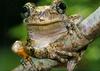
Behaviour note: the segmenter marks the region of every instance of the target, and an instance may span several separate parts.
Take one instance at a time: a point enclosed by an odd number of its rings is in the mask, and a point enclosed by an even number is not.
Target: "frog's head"
[[[54,30],[54,29],[59,27],[63,27],[62,24],[63,20],[67,17],[64,16],[65,9],[66,7],[64,3],[60,0],[54,0],[52,4],[47,6],[48,5],[42,6],[36,6],[32,3],[29,2],[24,5],[24,7],[26,10],[25,14],[26,16],[24,20],[24,23],[28,24],[26,25],[31,27],[32,28],[28,28],[35,31],[40,30]],[[44,25],[45,27],[46,28],[43,27]]]
[[[36,4],[32,3],[29,2],[24,5],[24,13],[25,11],[24,15],[25,17],[24,21],[30,23],[28,22],[34,23],[35,23],[39,22],[37,23],[42,22],[44,23],[44,21],[51,21],[51,20],[60,18],[61,20],[61,14],[64,14],[66,7],[66,5],[60,0],[53,0],[53,3],[51,5],[47,6],[36,6],[34,5]],[[35,22],[33,22],[33,21],[34,21]]]
[[[51,5],[53,9],[55,9],[58,13],[63,14],[65,12],[66,6],[62,1],[63,0],[53,0],[52,5]],[[24,15],[27,17],[34,13],[35,15],[34,11],[35,13],[38,7],[36,7],[34,3],[31,3],[29,2],[25,4],[23,8],[24,11]],[[41,6],[42,10],[44,10],[44,8],[45,7]],[[40,9],[39,7],[38,11]]]

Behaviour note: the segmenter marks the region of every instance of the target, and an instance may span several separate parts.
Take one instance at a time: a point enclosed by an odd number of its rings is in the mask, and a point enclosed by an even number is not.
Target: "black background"
[[[20,14],[22,12],[22,8],[25,3],[31,1],[29,2],[34,2],[35,4],[40,0],[0,0],[0,45],[2,46],[6,45],[6,46],[13,42],[14,40],[15,39],[10,39],[12,38],[8,35],[8,31],[10,28],[20,24],[22,22],[22,18]]]

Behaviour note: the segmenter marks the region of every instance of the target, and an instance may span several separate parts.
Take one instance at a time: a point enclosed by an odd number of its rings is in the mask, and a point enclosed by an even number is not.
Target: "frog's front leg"
[[[75,67],[77,63],[78,60],[79,62],[80,58],[80,57],[78,53],[74,52],[60,51],[57,50],[52,48],[53,47],[48,47],[44,49],[36,48],[37,49],[32,49],[30,50],[35,52],[34,53],[33,55],[38,58],[47,58],[52,59],[57,61],[57,62],[62,64],[63,63],[67,63],[67,70],[69,71],[73,71],[73,70]],[[47,55],[46,56],[46,54],[47,54]]]
[[[17,41],[13,44],[12,49],[12,51],[18,55],[23,58],[24,65],[27,65],[28,62],[31,66],[32,65],[32,61],[30,56],[28,55],[22,42],[21,41]],[[22,62],[22,64],[23,64],[23,63]]]
[[[70,52],[64,51],[60,51],[55,48],[56,47],[46,46],[48,47],[38,48],[32,48],[32,47],[27,49],[28,54],[33,57],[40,58],[47,58],[51,59],[56,60],[61,63],[64,63],[68,61],[68,59],[66,58],[71,57],[74,55]],[[74,54],[75,56],[75,53]]]

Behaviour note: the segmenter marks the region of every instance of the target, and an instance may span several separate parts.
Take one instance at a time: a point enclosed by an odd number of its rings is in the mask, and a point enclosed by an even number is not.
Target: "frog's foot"
[[[23,67],[23,69],[26,69],[30,71],[37,71],[37,69],[34,63],[33,62],[31,57],[29,58],[23,59],[22,58],[21,63]]]
[[[28,65],[30,67],[34,66],[31,64],[33,64],[31,56],[29,55],[28,54],[26,51],[24,46],[22,42],[21,41],[17,41],[13,44],[12,48],[13,52],[14,52],[19,55],[19,56],[23,58],[23,60],[21,62],[24,68],[25,67]]]
[[[27,65],[25,61],[22,59],[20,61],[21,65],[22,63],[23,68],[26,68],[26,64]]]
[[[68,62],[68,58],[73,56],[73,54],[71,52],[61,51],[56,50],[55,53],[51,53],[49,57],[51,59],[57,60],[59,62],[63,63]]]
[[[33,66],[29,63],[27,62],[23,59],[21,59],[20,63],[21,63],[23,67],[23,71],[26,70],[31,71],[33,70],[31,70]]]
[[[64,63],[68,61],[68,59],[62,57],[56,54],[51,54],[49,58],[55,60],[56,60],[61,63]]]
[[[33,64],[32,58],[31,57],[27,57],[26,59],[25,57],[25,62],[31,65]]]
[[[61,51],[58,51],[56,50],[55,54],[51,54],[51,57],[50,58],[58,61],[62,63],[68,62],[69,60],[73,58],[78,59],[79,59],[79,54],[74,52]]]
[[[73,53],[65,51],[56,51],[56,53],[62,57],[66,57],[65,58],[69,56],[70,57],[74,56],[73,55]]]
[[[56,53],[60,56],[60,60],[61,58],[66,59],[67,59],[67,70],[69,71],[73,71],[73,70],[78,62],[81,60],[81,55],[80,54],[76,52],[72,52],[60,51],[56,51]]]

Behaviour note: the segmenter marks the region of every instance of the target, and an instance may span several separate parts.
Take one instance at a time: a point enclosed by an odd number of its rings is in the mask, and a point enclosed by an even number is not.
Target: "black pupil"
[[[28,11],[26,7],[23,7],[22,9],[22,13],[26,13]]]
[[[60,3],[59,6],[62,10],[65,10],[66,9],[66,5],[64,3]]]

